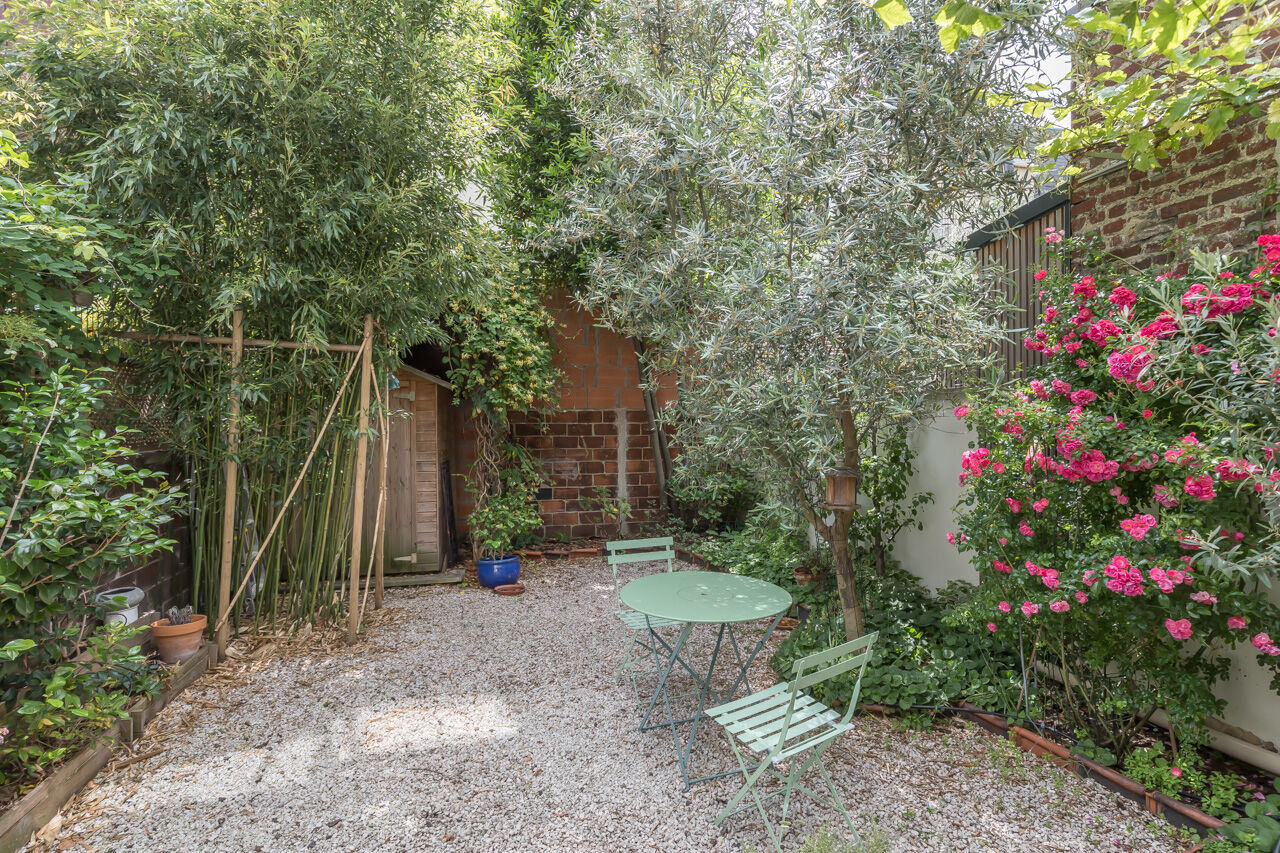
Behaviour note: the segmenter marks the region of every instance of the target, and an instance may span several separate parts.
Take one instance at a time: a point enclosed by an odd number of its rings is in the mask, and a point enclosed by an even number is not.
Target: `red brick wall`
[[[1266,139],[1264,118],[1236,117],[1213,143],[1207,147],[1196,139],[1184,140],[1182,148],[1162,168],[1149,172],[1133,171],[1097,157],[1076,163],[1084,170],[1070,181],[1072,232],[1077,235],[1100,234],[1107,250],[1140,266],[1163,265],[1188,255],[1177,249],[1184,243],[1196,248],[1237,249],[1253,246],[1259,233],[1280,227],[1280,216],[1266,209],[1277,202],[1275,181],[1280,171],[1280,142]],[[1255,48],[1263,59],[1280,60],[1280,29]],[[1115,45],[1108,48],[1115,67],[1135,75],[1143,69],[1124,61]],[[1273,12],[1280,4],[1271,3]]]
[[[1141,266],[1165,264],[1174,257],[1169,248],[1183,242],[1199,248],[1242,248],[1253,244],[1261,230],[1275,230],[1280,217],[1266,209],[1277,201],[1275,182],[1279,165],[1277,143],[1265,137],[1261,119],[1241,120],[1206,149],[1199,142],[1187,145],[1162,169],[1146,173],[1124,168],[1086,172],[1071,181],[1072,231],[1077,235],[1100,234],[1107,251]]]
[[[653,518],[658,506],[658,488],[650,434],[644,412],[637,359],[632,341],[595,325],[593,316],[573,305],[566,292],[558,291],[548,301],[558,323],[555,363],[564,376],[557,412],[548,417],[544,432],[536,420],[522,420],[513,424],[514,437],[546,466],[551,495],[540,502],[544,538],[612,537],[619,532],[588,505],[601,487],[612,497],[624,497],[632,508],[631,525],[637,525]],[[475,430],[466,413],[455,408],[456,459],[454,490],[459,524],[463,527],[472,502],[464,481],[474,457]],[[659,394],[660,405],[672,400],[674,391],[668,384]]]

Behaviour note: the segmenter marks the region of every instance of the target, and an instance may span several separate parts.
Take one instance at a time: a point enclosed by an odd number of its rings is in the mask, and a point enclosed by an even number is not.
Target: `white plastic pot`
[[[146,596],[142,589],[135,587],[121,587],[99,592],[96,596],[97,601],[108,605],[114,608],[107,614],[106,621],[108,625],[122,624],[127,626],[138,620],[140,613],[140,606]]]

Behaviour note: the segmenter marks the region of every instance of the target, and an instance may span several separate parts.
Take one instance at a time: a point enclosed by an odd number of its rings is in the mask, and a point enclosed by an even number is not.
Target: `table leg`
[[[665,668],[658,653],[657,642],[651,648],[659,674],[659,680],[653,696],[648,705],[640,724],[640,730],[645,732],[650,717],[660,695],[662,696],[671,722],[673,734],[675,734],[674,717],[666,687],[667,680],[692,630],[692,623],[686,623],[682,629],[671,652]],[[650,624],[649,628],[651,639],[658,637],[656,632]],[[677,737],[677,748],[679,748],[679,742]],[[662,645],[667,646],[664,641]]]
[[[689,759],[700,721],[706,705],[706,700],[712,688],[712,679],[718,655],[727,626],[721,623],[709,665],[706,678],[699,691],[697,707],[691,719],[691,729],[684,749],[680,756],[680,762],[682,777],[685,783],[685,790],[689,789],[692,783],[689,778],[688,767]]]
[[[783,614],[779,614],[773,621],[757,643],[744,664],[739,655],[738,661],[741,666],[739,677],[731,687],[726,697],[721,701],[728,701],[732,699],[739,684],[745,685],[748,694],[751,692],[748,679],[749,669],[752,664],[780,622]],[[732,640],[732,626],[730,626],[731,638]],[[735,642],[735,653],[737,648]]]

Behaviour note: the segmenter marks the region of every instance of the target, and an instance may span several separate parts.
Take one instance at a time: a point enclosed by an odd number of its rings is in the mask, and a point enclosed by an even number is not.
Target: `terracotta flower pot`
[[[789,632],[798,626],[799,620],[792,617],[783,617],[778,624],[776,630],[780,632]]]
[[[170,664],[182,662],[194,656],[201,646],[205,629],[207,625],[207,616],[200,614],[193,614],[189,623],[172,626],[167,618],[161,619],[151,624],[152,636],[161,660]]]
[[[813,583],[816,579],[816,575],[805,568],[798,568],[793,570],[794,579],[798,586],[807,586]]]

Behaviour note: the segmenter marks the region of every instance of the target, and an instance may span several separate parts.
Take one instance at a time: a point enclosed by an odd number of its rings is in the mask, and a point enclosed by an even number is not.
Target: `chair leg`
[[[836,788],[828,772],[821,762],[818,762],[818,769],[826,784],[832,798],[833,803],[844,818],[851,831],[854,835],[856,841],[861,845],[861,838],[852,819],[848,813]]]
[[[763,801],[755,787],[757,782],[770,767],[767,756],[754,771],[748,765],[735,741],[729,736],[729,742],[744,778],[744,784],[719,814],[713,822],[713,826],[720,826],[726,819],[737,811],[737,807],[747,794],[750,793],[765,825],[765,830],[776,852],[781,853],[782,827],[778,827],[776,831],[769,817]]]

